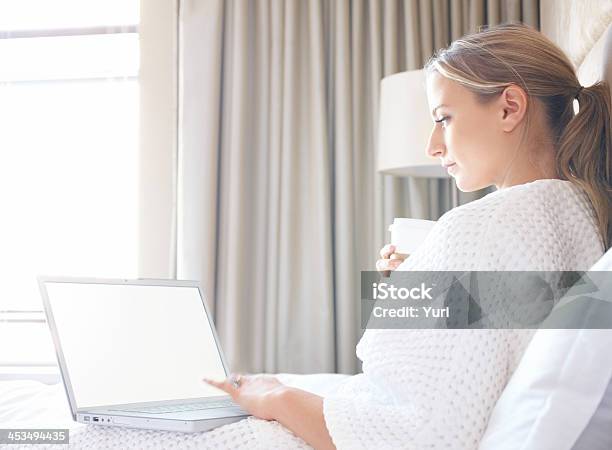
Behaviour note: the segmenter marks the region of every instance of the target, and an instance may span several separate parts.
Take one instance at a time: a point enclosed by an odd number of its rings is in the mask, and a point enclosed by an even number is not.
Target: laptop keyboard
[[[230,399],[225,399],[221,400],[193,403],[154,406],[148,407],[142,407],[131,409],[111,409],[114,411],[130,412],[143,413],[156,414],[191,411],[231,407],[238,406]]]

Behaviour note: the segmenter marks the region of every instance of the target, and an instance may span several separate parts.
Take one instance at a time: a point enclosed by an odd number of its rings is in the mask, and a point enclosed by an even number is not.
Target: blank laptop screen
[[[221,379],[225,377],[222,361],[197,287],[191,287],[53,282],[45,282],[48,299],[51,309],[77,408],[155,401],[199,398],[225,393],[202,382],[203,377]]]

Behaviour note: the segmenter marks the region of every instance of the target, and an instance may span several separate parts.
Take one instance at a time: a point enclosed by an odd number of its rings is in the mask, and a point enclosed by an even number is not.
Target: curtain
[[[376,172],[376,142],[379,86],[381,78],[400,71],[419,69],[436,50],[483,24],[521,20],[537,28],[539,19],[537,1],[397,0],[380,1],[318,0],[299,1],[257,0],[251,1],[183,0],[180,7],[179,150],[177,239],[177,278],[201,280],[231,369],[252,372],[334,372],[353,373],[360,369],[354,350],[362,332],[360,320],[360,271],[374,270],[379,249],[390,239],[386,230],[394,217],[437,218],[449,208],[449,180],[386,177]],[[471,201],[484,193],[461,194],[460,202]]]

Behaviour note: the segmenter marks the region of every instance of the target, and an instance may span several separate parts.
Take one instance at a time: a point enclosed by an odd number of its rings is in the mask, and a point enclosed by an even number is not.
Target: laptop
[[[65,390],[74,420],[86,424],[187,432],[200,432],[243,419],[249,416],[226,393],[201,381],[204,377],[219,379],[228,377],[228,370],[211,317],[207,310],[204,293],[197,282],[169,280],[122,280],[46,277],[38,278],[48,324],[50,329]]]

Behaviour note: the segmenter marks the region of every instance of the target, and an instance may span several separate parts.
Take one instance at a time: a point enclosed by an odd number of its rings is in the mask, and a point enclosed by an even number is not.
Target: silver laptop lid
[[[44,307],[73,416],[79,411],[102,406],[183,399],[191,399],[223,395],[223,392],[202,382],[202,377],[225,378],[228,372],[213,324],[207,310],[202,290],[197,282],[168,280],[110,280],[74,278],[38,277]]]

